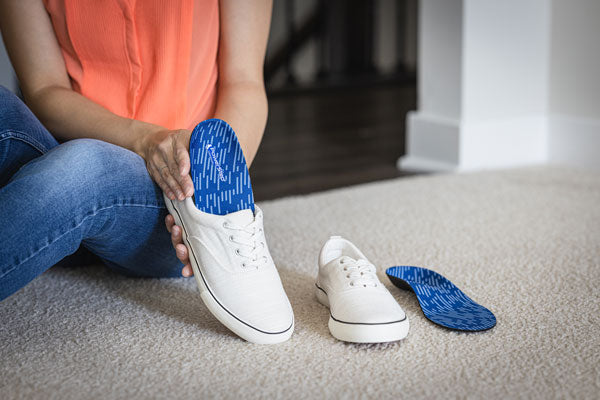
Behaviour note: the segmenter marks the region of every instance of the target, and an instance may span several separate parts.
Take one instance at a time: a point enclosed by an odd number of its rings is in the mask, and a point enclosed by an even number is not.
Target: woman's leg
[[[148,175],[143,159],[129,150],[101,141],[90,139],[77,139],[58,146],[23,166],[0,191],[0,219],[3,223],[0,234],[0,299],[6,298],[67,255],[72,254],[81,244],[99,256],[115,269],[138,276],[159,277],[181,276],[182,263],[176,258],[164,221],[166,211],[161,191]]]
[[[59,144],[55,139],[18,97],[4,87],[0,86],[0,187],[3,187],[17,170],[31,160],[42,155]]]
[[[4,87],[0,85],[0,188],[6,184],[18,169],[33,159],[44,154],[59,144],[49,131],[45,128],[26,105],[14,94]],[[59,265],[66,266],[79,266],[97,263],[101,260],[84,247],[80,247],[74,254],[61,260]]]

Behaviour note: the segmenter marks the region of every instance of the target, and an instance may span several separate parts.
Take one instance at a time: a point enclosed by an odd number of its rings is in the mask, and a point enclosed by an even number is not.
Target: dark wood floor
[[[256,200],[260,201],[289,195],[302,194],[361,183],[397,177],[408,174],[397,170],[395,161],[405,152],[405,118],[408,111],[416,108],[416,90],[414,85],[390,85],[365,88],[350,88],[271,95],[269,99],[269,117],[263,141],[250,171]]]

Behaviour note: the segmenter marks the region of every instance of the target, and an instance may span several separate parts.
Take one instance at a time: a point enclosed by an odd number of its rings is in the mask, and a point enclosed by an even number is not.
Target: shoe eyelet
[[[238,256],[241,256],[240,251],[239,249],[236,249],[235,252]]]
[[[353,282],[350,282],[350,286],[355,286]]]
[[[344,266],[343,271],[347,271],[348,270],[346,266],[345,268]]]
[[[245,268],[246,267],[246,263],[242,263],[242,268]]]
[[[344,264],[344,260],[340,260],[340,264]]]
[[[348,274],[347,273],[346,278],[350,278],[350,275]]]
[[[228,226],[227,222],[223,222],[222,225],[223,228],[228,228]]]
[[[232,242],[234,241],[233,238],[234,240],[233,235],[230,235],[229,237],[229,241]]]

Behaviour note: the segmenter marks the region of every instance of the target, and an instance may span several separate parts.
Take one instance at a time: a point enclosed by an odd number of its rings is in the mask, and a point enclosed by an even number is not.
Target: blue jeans
[[[111,268],[130,275],[144,277],[180,277],[182,264],[176,257],[164,220],[167,213],[160,188],[152,180],[141,157],[127,149],[95,139],[77,139],[60,144],[13,93],[0,86],[0,300],[10,296],[53,265],[75,253],[81,254],[80,246],[93,254]]]

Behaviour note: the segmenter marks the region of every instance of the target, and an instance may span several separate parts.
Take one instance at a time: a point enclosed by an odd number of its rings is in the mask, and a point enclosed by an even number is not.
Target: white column
[[[600,0],[553,0],[552,5],[552,31],[550,69],[549,119],[548,156],[549,162],[592,168],[600,170],[600,23]]]
[[[532,164],[544,162],[547,158],[547,125],[550,19],[550,0],[421,0],[419,15],[419,55],[418,110],[409,114],[407,120],[407,154],[399,160],[399,167],[405,169],[458,171]]]

